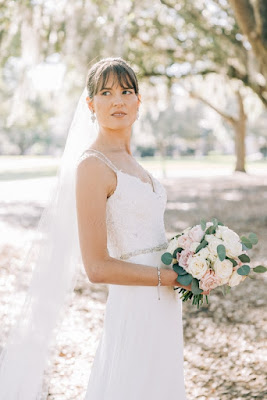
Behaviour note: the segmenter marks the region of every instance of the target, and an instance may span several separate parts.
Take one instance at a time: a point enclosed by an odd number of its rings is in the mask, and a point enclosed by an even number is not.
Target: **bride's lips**
[[[126,113],[122,112],[119,112],[111,114],[111,116],[118,118],[122,118],[126,115],[128,115]]]

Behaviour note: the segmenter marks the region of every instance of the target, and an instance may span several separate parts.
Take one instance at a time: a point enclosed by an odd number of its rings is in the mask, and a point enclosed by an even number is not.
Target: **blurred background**
[[[165,215],[165,225],[169,239],[175,233],[204,219],[217,218],[241,235],[256,232],[260,242],[250,252],[252,265],[267,264],[267,5],[265,0],[157,0],[153,1],[83,0],[70,1],[64,0],[0,1],[0,111],[0,319],[0,347],[4,346],[30,281],[32,265],[22,268],[24,258],[35,236],[38,221],[51,193],[73,113],[84,85],[89,66],[104,57],[122,57],[130,63],[138,76],[142,101],[139,120],[134,123],[132,134],[132,151],[138,161],[161,181],[169,194]],[[212,292],[209,304],[197,310],[190,304],[183,304],[185,375],[188,400],[216,400],[263,399],[267,397],[264,369],[266,330],[266,274],[256,274],[252,279],[247,279],[224,298],[219,288]],[[108,287],[89,283],[84,271],[80,271],[72,303],[58,338],[58,350],[53,363],[48,400],[83,399],[90,369],[103,324]]]

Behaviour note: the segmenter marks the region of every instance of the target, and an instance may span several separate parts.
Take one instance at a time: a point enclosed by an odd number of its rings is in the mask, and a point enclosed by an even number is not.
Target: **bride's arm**
[[[157,269],[154,267],[123,261],[109,256],[107,248],[106,207],[107,198],[109,194],[113,192],[116,185],[116,174],[101,161],[92,156],[83,160],[77,167],[76,180],[76,199],[79,239],[80,246],[83,262],[89,280],[93,283],[103,283],[107,284],[157,286],[158,282]],[[161,268],[161,286],[181,286],[176,280],[178,274],[172,269],[167,269]]]

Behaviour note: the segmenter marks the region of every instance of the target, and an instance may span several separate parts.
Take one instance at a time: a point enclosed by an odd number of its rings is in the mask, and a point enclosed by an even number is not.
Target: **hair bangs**
[[[99,76],[97,77],[96,94],[100,91],[104,88],[105,88],[108,81],[112,75],[113,79],[111,87],[112,87],[119,84],[122,88],[126,89],[130,88],[135,90],[135,93],[137,93],[137,89],[136,87],[134,78],[130,76],[129,72],[121,65],[116,65],[112,64],[114,65],[104,66],[106,67],[102,70],[104,71],[99,71]]]

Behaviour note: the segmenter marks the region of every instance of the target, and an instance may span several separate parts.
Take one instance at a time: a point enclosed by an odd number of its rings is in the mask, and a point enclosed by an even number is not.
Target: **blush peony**
[[[199,286],[202,290],[207,291],[215,288],[220,285],[220,279],[216,276],[214,271],[209,269],[208,269],[205,274],[201,279],[199,285]]]

